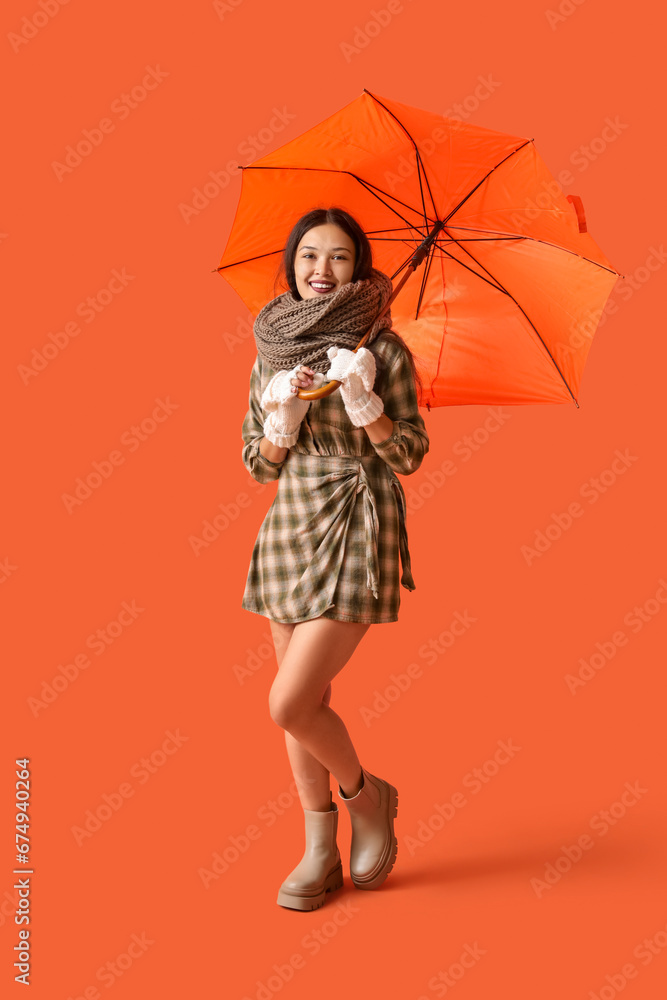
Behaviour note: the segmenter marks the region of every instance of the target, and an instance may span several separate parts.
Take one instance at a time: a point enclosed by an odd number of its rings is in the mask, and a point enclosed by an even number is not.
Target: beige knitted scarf
[[[257,315],[253,330],[259,356],[273,371],[290,370],[302,363],[324,374],[332,366],[326,351],[332,345],[353,350],[380,309],[388,301],[393,289],[391,278],[373,267],[370,278],[348,283],[329,294],[297,301],[289,290],[267,303]],[[391,311],[387,310],[374,324],[364,346],[368,346],[377,336],[381,330],[392,326]]]

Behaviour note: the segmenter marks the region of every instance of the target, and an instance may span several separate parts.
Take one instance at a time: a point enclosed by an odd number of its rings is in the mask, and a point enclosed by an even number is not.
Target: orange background
[[[446,5],[430,0],[312,8],[253,0],[165,8],[163,4],[64,5],[11,2],[4,7],[5,180],[0,242],[9,310],[1,384],[5,407],[2,572],[5,656],[1,770],[0,971],[4,996],[22,995],[14,977],[14,759],[31,758],[31,981],[34,1000],[105,996],[297,998],[380,995],[418,1000],[455,992],[456,998],[613,996],[662,997],[667,977],[667,912],[664,895],[664,649],[667,585],[664,519],[664,270],[662,45],[647,3],[537,3]],[[321,909],[303,914],[276,906],[277,887],[302,855],[304,828],[280,729],[269,718],[267,696],[275,669],[267,621],[239,607],[252,546],[276,487],[253,485],[241,461],[241,429],[254,353],[250,315],[227,283],[213,273],[230,230],[241,182],[230,161],[244,163],[296,136],[359,95],[363,89],[449,115],[459,103],[472,123],[532,138],[554,175],[569,168],[595,240],[622,274],[593,343],[579,395],[580,405],[510,407],[501,428],[484,434],[487,407],[447,407],[424,413],[432,448],[418,473],[404,480],[416,592],[402,591],[400,622],[371,629],[334,685],[332,704],[346,722],[364,765],[399,788],[398,865],[378,893],[355,891],[348,876],[349,822],[340,814],[345,887]],[[448,628],[457,612],[476,621],[435,658],[424,648]],[[57,177],[67,150],[107,118],[89,155]],[[501,740],[520,748],[477,788],[469,775],[492,759]],[[107,474],[70,512],[64,500],[96,467]],[[566,680],[597,652],[599,668],[572,693]],[[204,524],[226,510],[227,525],[195,552]],[[143,100],[122,103],[149,68],[156,71]],[[196,213],[187,212],[212,173],[221,179]],[[390,687],[412,662],[422,670],[405,691]],[[444,822],[437,812],[459,791],[466,803]],[[559,532],[554,521],[575,501],[583,512]],[[551,540],[538,557],[523,554],[550,525]],[[202,876],[223,853],[229,865],[205,886]],[[276,108],[290,116],[282,131],[266,134]],[[609,117],[618,134],[591,155]],[[97,810],[103,818],[89,837],[76,833]],[[495,81],[489,97],[474,99],[480,77]],[[447,459],[457,471],[433,487]],[[611,472],[617,449],[631,457]],[[373,11],[388,23],[372,34]],[[111,644],[93,645],[100,628]]]

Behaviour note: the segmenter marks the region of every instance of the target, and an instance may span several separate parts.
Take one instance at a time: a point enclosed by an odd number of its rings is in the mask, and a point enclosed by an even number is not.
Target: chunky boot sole
[[[278,894],[277,903],[284,907],[304,911],[310,911],[321,907],[325,901],[326,893],[334,891],[342,887],[343,883],[342,863],[339,863],[326,878],[322,888],[314,890],[310,893],[293,894],[281,888]]]
[[[391,837],[382,856],[373,870],[361,877],[351,872],[352,881],[357,889],[373,890],[383,883],[390,873],[394,865],[397,856],[398,844],[394,831],[394,820],[397,816],[398,796],[397,790],[394,786],[388,785],[388,798],[387,811],[391,832]]]

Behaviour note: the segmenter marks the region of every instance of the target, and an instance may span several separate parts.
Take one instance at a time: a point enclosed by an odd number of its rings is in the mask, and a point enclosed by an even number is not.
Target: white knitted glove
[[[290,371],[282,370],[274,374],[268,383],[261,397],[261,406],[269,413],[264,423],[264,436],[276,446],[290,448],[295,444],[298,438],[300,425],[310,405],[310,400],[300,399],[297,393],[293,393],[290,380],[299,377],[299,366]],[[313,384],[311,388],[315,388],[325,382],[323,373],[315,372],[313,376]]]
[[[327,354],[332,363],[326,375],[328,380],[334,379],[341,382],[340,392],[347,412],[353,425],[361,427],[373,422],[379,418],[385,410],[383,400],[372,389],[376,374],[376,365],[374,355],[364,347],[355,352],[334,345],[328,349]]]

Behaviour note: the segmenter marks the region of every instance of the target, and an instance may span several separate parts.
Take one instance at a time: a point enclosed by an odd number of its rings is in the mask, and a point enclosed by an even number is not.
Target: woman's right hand
[[[299,374],[298,377],[291,379],[290,383],[292,387],[292,393],[296,394],[300,388],[310,388],[313,383],[313,377],[316,373],[309,367],[305,365],[301,365],[296,369]]]
[[[297,395],[299,388],[308,388],[312,385],[319,386],[326,380],[322,373],[313,372],[308,366],[300,365],[289,371],[283,370],[275,373],[269,381],[262,395],[261,406],[269,413],[264,425],[264,435],[273,443],[279,447],[292,447],[298,437],[300,424],[310,405],[310,400],[300,399]]]
[[[276,410],[280,406],[287,406],[291,409],[297,409],[310,402],[297,398],[298,389],[322,385],[326,379],[323,374],[312,371],[308,366],[301,365],[289,370],[281,370],[275,373],[269,381],[263,393],[261,401],[262,407],[268,411]]]

